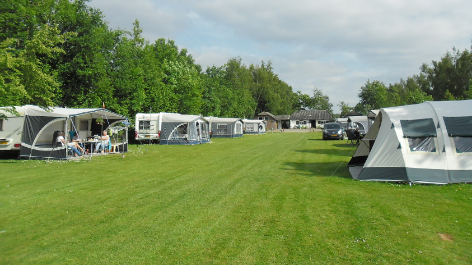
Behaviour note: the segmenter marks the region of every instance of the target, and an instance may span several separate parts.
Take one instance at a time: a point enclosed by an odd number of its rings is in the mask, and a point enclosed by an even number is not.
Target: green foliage
[[[331,113],[333,113],[332,106],[333,108],[333,104],[329,102],[329,97],[321,92],[323,91],[315,87],[313,91],[312,104],[313,104],[312,109],[319,110],[326,110]]]
[[[73,34],[66,34],[60,35],[58,29],[45,25],[43,28],[36,32],[30,40],[26,40],[24,49],[18,50],[12,47],[16,41],[15,39],[7,39],[0,44],[0,94],[3,94],[0,98],[0,106],[9,106],[29,104],[35,104],[44,107],[53,106],[54,91],[60,86],[56,79],[56,72],[50,69],[49,65],[43,61],[53,59],[59,54],[64,52],[57,44],[64,42],[66,37]]]
[[[48,0],[42,1],[6,0],[0,3],[0,24],[3,28],[0,32],[1,53],[0,64],[0,90],[2,94],[0,105],[7,106],[11,105],[34,104],[46,107],[55,105],[67,107],[101,107],[103,103],[109,109],[133,119],[137,112],[158,112],[162,111],[230,117],[244,117],[251,118],[259,112],[268,111],[274,114],[289,114],[293,108],[293,90],[273,72],[271,62],[247,67],[242,62],[241,58],[231,58],[224,66],[208,68],[205,74],[186,49],[179,49],[173,40],[158,39],[151,45],[143,38],[138,19],[134,22],[132,31],[110,29],[101,11],[87,6],[88,0]]]
[[[353,110],[354,110],[354,108],[349,106],[348,104],[343,101],[341,101],[338,105],[341,110],[340,116],[343,117],[345,116]]]

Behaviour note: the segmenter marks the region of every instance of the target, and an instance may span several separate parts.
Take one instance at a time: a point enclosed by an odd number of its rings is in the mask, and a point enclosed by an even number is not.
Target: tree
[[[341,111],[340,116],[343,117],[345,116],[353,110],[354,108],[349,106],[348,104],[343,101],[342,101],[337,105],[340,107]]]
[[[312,104],[312,108],[316,110],[326,110],[330,112],[330,113],[334,112],[332,110],[333,104],[329,102],[329,98],[328,96],[323,94],[321,90],[315,87],[313,91]]]
[[[19,50],[11,47],[16,43],[16,39],[8,39],[0,43],[0,95],[0,106],[9,106],[29,104],[35,104],[45,108],[53,106],[54,91],[56,91],[60,84],[55,79],[56,73],[50,69],[49,65],[42,62],[46,58],[53,58],[64,51],[56,46],[60,43],[64,42],[66,35],[60,35],[58,28],[44,25],[44,27],[34,34],[32,39],[26,41],[24,50]]]
[[[423,85],[423,89],[430,95],[432,95],[434,100],[441,100],[446,99],[445,96],[450,94],[455,98],[464,98],[467,96],[470,80],[472,77],[472,53],[467,50],[461,51],[453,47],[453,53],[448,53],[438,61],[432,61],[432,65],[431,67],[424,63],[421,68],[421,73],[425,76],[428,83]],[[449,90],[449,94],[445,93]]]
[[[375,80],[371,82],[368,80],[365,85],[361,87],[361,91],[359,92],[358,97],[360,98],[360,102],[356,105],[355,110],[365,115],[372,109],[378,109],[384,107],[390,107],[387,90],[385,85],[383,82]]]

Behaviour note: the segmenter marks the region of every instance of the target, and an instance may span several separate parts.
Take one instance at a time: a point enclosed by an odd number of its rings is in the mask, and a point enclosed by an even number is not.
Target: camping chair
[[[60,131],[56,130],[55,132],[54,130],[52,142],[52,147],[61,147],[62,145],[61,143],[57,142],[57,138]]]
[[[359,137],[357,137],[354,133],[354,129],[350,129],[346,130],[346,132],[348,139],[347,143],[349,143],[350,140],[350,144],[354,144],[354,140],[355,142],[355,144],[359,144]]]

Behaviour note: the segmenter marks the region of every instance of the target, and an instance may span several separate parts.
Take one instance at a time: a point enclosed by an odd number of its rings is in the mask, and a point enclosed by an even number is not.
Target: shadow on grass
[[[347,149],[306,149],[302,150],[295,150],[295,152],[305,153],[320,154],[328,155],[345,156],[352,157],[353,153],[354,155],[355,150]]]
[[[358,146],[357,145],[349,144],[350,143],[346,144],[344,141],[344,143],[336,144],[331,145],[333,146],[342,148],[346,148],[350,147],[348,148],[352,147],[357,149]]]
[[[12,152],[0,152],[0,163],[14,163],[19,161],[19,151],[18,153],[16,152],[10,153]]]
[[[348,169],[346,166],[347,162],[343,161],[338,161],[334,162],[327,162],[311,163],[289,162],[284,163],[282,169],[288,171],[293,171],[293,173],[303,175],[310,177],[338,177],[343,178],[352,179]]]

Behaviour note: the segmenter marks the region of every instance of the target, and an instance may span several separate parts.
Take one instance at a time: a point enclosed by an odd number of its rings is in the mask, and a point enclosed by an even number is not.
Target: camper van
[[[24,119],[25,121],[24,112],[24,107],[15,107],[16,111],[18,112],[19,116],[10,113],[0,109],[0,113],[5,115],[8,118],[0,119],[0,153],[10,153],[17,152],[19,153],[21,145],[21,137],[23,129]]]
[[[137,113],[135,121],[135,139],[141,141],[147,140],[151,141],[155,140],[158,141],[160,137],[161,127],[161,113]]]

